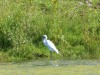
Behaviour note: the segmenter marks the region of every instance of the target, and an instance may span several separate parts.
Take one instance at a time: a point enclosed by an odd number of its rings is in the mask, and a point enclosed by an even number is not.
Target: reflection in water
[[[0,75],[100,75],[100,61],[94,60],[57,60],[53,61],[43,60],[41,61],[36,61],[20,62],[19,63],[17,62],[18,63],[14,62],[13,64],[13,62],[7,63],[0,63]]]
[[[55,65],[63,66],[74,65],[100,65],[100,61],[98,60],[53,60],[55,61],[42,60],[43,61],[35,60],[37,61],[33,61],[21,62],[12,62],[4,63],[0,63],[0,66],[7,66],[11,65],[14,66],[12,65],[17,66],[17,65],[21,66],[25,65],[26,66],[31,66],[29,65],[34,66],[48,66],[52,65],[50,66]]]
[[[33,64],[35,66],[48,66],[52,65],[50,66],[57,65],[62,66],[75,65],[89,65],[87,66],[96,65],[100,65],[100,61],[96,60],[97,61],[93,60],[56,60],[52,61],[38,61],[30,62],[30,64]]]

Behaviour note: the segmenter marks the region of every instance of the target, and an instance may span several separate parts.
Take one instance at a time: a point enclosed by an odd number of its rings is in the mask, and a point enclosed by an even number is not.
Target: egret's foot
[[[55,65],[54,66],[58,67],[56,66],[60,66],[57,64]]]
[[[56,66],[56,67],[60,65],[54,63],[51,61],[50,60],[50,65]]]

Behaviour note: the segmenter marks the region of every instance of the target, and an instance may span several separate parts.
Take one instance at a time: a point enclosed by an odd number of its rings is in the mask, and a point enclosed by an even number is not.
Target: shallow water
[[[14,62],[6,63],[0,63],[0,75],[100,75],[100,61],[98,60],[59,60],[51,61],[43,60],[41,61],[35,61],[21,62],[17,63],[19,62],[16,63]]]

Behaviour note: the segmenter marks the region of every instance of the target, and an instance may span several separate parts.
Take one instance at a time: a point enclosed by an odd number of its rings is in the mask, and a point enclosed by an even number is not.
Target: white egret
[[[55,53],[59,54],[59,52],[53,43],[49,40],[47,40],[47,35],[43,35],[43,42],[46,47],[50,50],[50,56],[52,60],[52,52],[57,52]]]

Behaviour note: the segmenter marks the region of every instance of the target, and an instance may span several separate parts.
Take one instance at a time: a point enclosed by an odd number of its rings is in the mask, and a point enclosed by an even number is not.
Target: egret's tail
[[[56,50],[56,53],[59,54],[59,52],[60,51]]]
[[[59,52],[56,48],[54,51],[58,54],[59,54]]]

